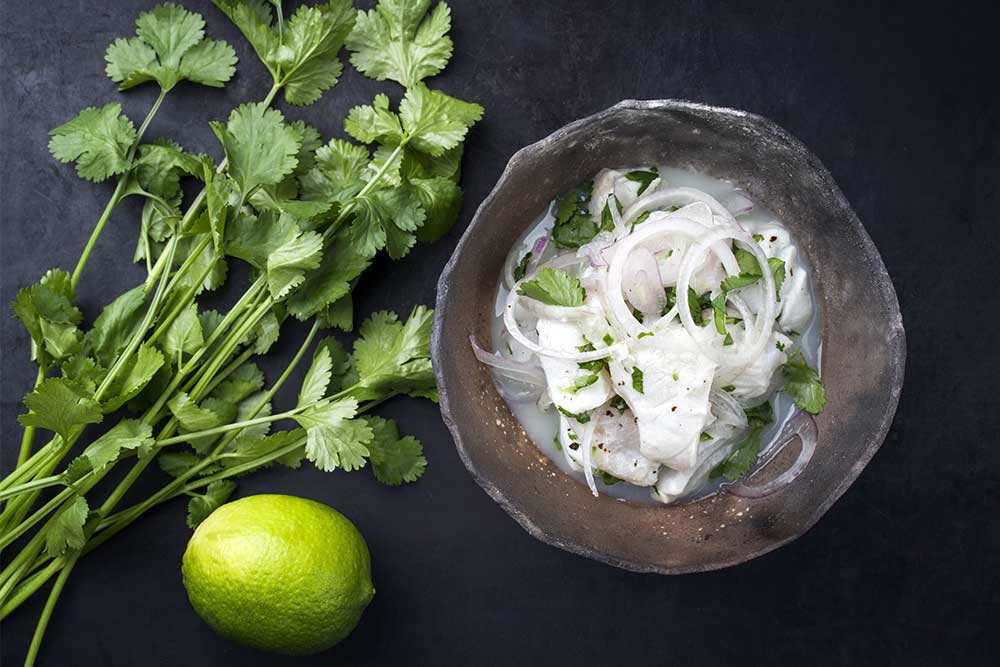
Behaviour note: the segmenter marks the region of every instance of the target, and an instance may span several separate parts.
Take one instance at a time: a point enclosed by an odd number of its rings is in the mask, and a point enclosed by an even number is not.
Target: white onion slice
[[[617,328],[629,336],[636,337],[647,329],[635,317],[626,303],[622,294],[625,268],[632,251],[642,244],[664,235],[679,235],[695,240],[709,233],[711,229],[682,217],[672,216],[654,221],[650,220],[628,236],[616,243],[612,250],[612,255],[607,274],[607,283],[604,291],[610,316]]]
[[[677,303],[681,320],[689,334],[696,342],[703,354],[721,366],[718,380],[725,381],[735,377],[760,354],[770,337],[776,314],[776,301],[773,277],[767,263],[767,258],[761,249],[745,231],[735,226],[728,226],[712,232],[688,248],[683,257],[677,285]],[[727,350],[721,350],[705,342],[699,334],[700,328],[694,322],[689,309],[688,289],[693,271],[699,266],[713,244],[725,239],[733,239],[748,247],[762,267],[765,296],[763,311],[757,314],[753,329],[746,324],[747,333],[741,344],[736,344]]]
[[[629,303],[644,314],[657,313],[661,312],[666,303],[666,296],[656,258],[648,249],[640,247],[633,252],[624,268],[622,279],[625,295]]]
[[[726,391],[712,390],[709,396],[709,400],[712,406],[714,415],[723,423],[743,429],[745,429],[748,425],[746,414],[739,402]]]
[[[489,366],[505,377],[534,386],[545,386],[545,376],[541,369],[535,364],[517,361],[511,358],[488,352],[479,345],[474,336],[470,336],[469,340],[477,360]]]
[[[725,221],[735,223],[735,219],[728,209],[716,199],[697,189],[685,187],[677,187],[651,192],[638,199],[623,212],[622,216],[624,224],[630,224],[644,212],[655,209],[661,209],[670,206],[681,206],[696,202],[701,202],[708,205],[713,214],[722,217]]]
[[[583,433],[580,444],[582,448],[582,455],[584,472],[587,484],[595,498],[599,496],[593,474],[591,445],[596,427],[594,418],[588,423],[583,425]]]

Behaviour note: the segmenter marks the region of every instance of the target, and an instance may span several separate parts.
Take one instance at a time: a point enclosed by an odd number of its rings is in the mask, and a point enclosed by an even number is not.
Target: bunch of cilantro
[[[240,30],[271,75],[273,84],[260,101],[241,105],[212,127],[226,157],[220,162],[184,150],[172,139],[143,140],[166,95],[182,81],[221,88],[235,73],[236,55],[227,43],[205,38],[203,18],[175,4],[164,3],[138,17],[136,35],[108,46],[105,72],[123,90],[154,82],[161,92],[138,129],[116,103],[89,109],[51,132],[50,152],[92,182],[116,179],[116,187],[73,271],[50,270],[35,284],[20,291],[12,308],[30,334],[38,378],[19,419],[25,431],[16,469],[0,483],[0,548],[12,548],[0,576],[0,619],[55,579],[25,661],[33,665],[51,613],[77,560],[158,504],[181,495],[189,498],[188,523],[194,527],[232,494],[234,478],[273,463],[297,468],[305,459],[324,471],[360,469],[369,461],[377,480],[392,485],[417,480],[427,466],[418,440],[400,435],[394,423],[365,413],[397,394],[437,400],[428,351],[432,312],[418,305],[404,321],[391,312],[377,312],[361,324],[350,352],[334,337],[317,338],[323,329],[354,329],[351,291],[380,251],[398,260],[419,241],[434,241],[453,225],[462,202],[458,182],[464,138],[483,109],[426,86],[423,80],[442,71],[452,55],[449,6],[429,0],[383,0],[371,11],[355,10],[349,0],[302,6],[285,18],[280,0],[214,0]],[[112,300],[87,327],[75,292],[92,251],[119,204],[131,195],[144,201],[134,259],[145,266],[146,280]],[[353,66],[371,79],[396,81],[406,89],[396,111],[384,93],[350,111],[343,128],[354,141],[335,139],[324,144],[317,130],[270,107],[280,93],[289,105],[311,105],[336,84],[343,71],[339,53],[346,45]],[[269,383],[253,359],[268,354],[289,318],[307,323],[309,333],[280,376]],[[204,308],[201,297],[224,285],[234,261],[250,265],[249,281],[226,310]],[[154,461],[172,480],[144,501],[120,509],[125,493]],[[294,409],[274,413],[272,399],[305,360],[309,365]],[[200,192],[185,202],[182,179],[200,180]],[[105,479],[113,469],[125,467],[116,485]]]

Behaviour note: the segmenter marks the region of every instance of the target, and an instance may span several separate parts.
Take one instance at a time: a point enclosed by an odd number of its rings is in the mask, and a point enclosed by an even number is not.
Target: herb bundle
[[[194,527],[231,495],[234,478],[275,463],[297,468],[305,459],[324,471],[360,469],[369,461],[378,481],[393,485],[418,479],[427,465],[418,440],[400,436],[394,423],[365,413],[397,394],[437,399],[429,357],[430,310],[418,305],[402,322],[393,312],[377,312],[362,323],[350,353],[333,336],[317,341],[321,329],[353,330],[351,291],[379,251],[400,259],[419,241],[434,241],[453,225],[462,201],[458,181],[464,137],[483,109],[426,86],[423,80],[443,70],[452,53],[449,6],[424,0],[382,0],[373,11],[358,11],[346,0],[302,7],[286,18],[278,0],[214,0],[248,40],[274,81],[260,102],[243,104],[211,126],[226,155],[218,165],[207,156],[188,153],[172,140],[142,141],[165,96],[181,81],[221,88],[235,73],[236,55],[227,43],[205,38],[203,17],[167,2],[138,17],[136,35],[109,45],[106,73],[123,90],[155,81],[161,92],[137,130],[116,103],[89,109],[51,132],[50,151],[88,181],[118,180],[73,272],[54,269],[20,292],[12,307],[31,337],[38,378],[19,419],[25,430],[16,469],[0,482],[0,548],[13,548],[0,575],[0,619],[55,579],[25,661],[33,665],[51,613],[77,561],[162,501],[188,496],[188,524]],[[74,298],[89,257],[116,208],[130,195],[144,200],[134,260],[145,265],[146,279],[109,303],[87,328]],[[343,128],[357,143],[336,138],[324,144],[318,131],[300,121],[290,122],[271,105],[279,92],[290,105],[312,104],[337,83],[343,69],[339,53],[346,45],[353,65],[369,78],[399,82],[406,90],[395,112],[386,94],[350,111]],[[277,379],[269,383],[253,359],[269,353],[288,317],[312,324],[306,339]],[[232,261],[250,265],[250,282],[225,313],[199,306],[199,297],[225,284]],[[129,507],[118,507],[126,493],[153,461],[172,478],[160,491]],[[274,413],[271,400],[305,358],[311,360],[294,409]],[[99,483],[120,466],[128,470],[104,497]],[[200,193],[185,203],[181,183],[187,177],[202,182]],[[127,409],[130,413],[94,439],[90,425],[109,423]],[[289,430],[272,430],[279,421],[294,424]],[[35,442],[42,432],[52,435],[43,445]]]

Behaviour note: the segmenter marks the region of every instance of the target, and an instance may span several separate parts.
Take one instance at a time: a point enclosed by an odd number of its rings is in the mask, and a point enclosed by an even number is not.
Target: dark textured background
[[[470,136],[465,163],[466,206],[457,229],[435,246],[419,247],[403,261],[368,272],[356,293],[360,313],[433,302],[436,278],[476,204],[487,194],[512,152],[566,123],[626,98],[676,97],[747,109],[770,117],[804,141],[831,170],[881,251],[900,296],[909,343],[906,383],[895,423],[884,446],[855,484],[815,528],[790,546],[728,571],[672,578],[625,573],[531,540],[467,475],[432,404],[400,400],[383,409],[424,442],[431,465],[421,483],[394,490],[380,486],[368,473],[268,470],[242,481],[238,493],[288,492],[328,502],[356,521],[371,545],[377,594],[356,632],[337,649],[310,659],[277,658],[235,646],[215,635],[189,608],[178,567],[188,536],[182,502],[160,508],[78,566],[50,626],[41,664],[53,666],[459,664],[903,664],[996,664],[998,601],[998,406],[989,383],[998,370],[995,329],[1000,153],[995,10],[960,2],[924,10],[918,4],[768,2],[764,3],[565,0],[454,1],[454,63],[432,85],[486,106],[486,119]],[[132,34],[134,17],[153,3],[143,0],[4,2],[0,11],[3,57],[1,92],[2,302],[51,266],[71,268],[112,188],[84,183],[46,154],[46,132],[87,106],[119,99],[133,119],[140,120],[155,94],[149,87],[119,95],[103,74],[102,52],[113,38]],[[225,91],[183,85],[170,96],[148,135],[176,137],[188,148],[219,153],[206,122],[267,91],[263,70],[242,38],[206,0],[186,0],[208,19],[210,36],[231,40],[241,58],[238,76]],[[129,266],[136,230],[136,209],[126,205],[115,215],[85,273],[80,299],[87,314],[139,279],[139,268]],[[26,339],[12,315],[2,321],[2,446],[4,469],[11,467],[19,438],[17,401],[33,379]],[[341,84],[312,108],[284,110],[337,135],[347,109],[394,85],[371,82],[349,69]],[[39,597],[2,624],[2,663],[19,665],[43,601]],[[304,333],[290,326],[282,339],[286,356]]]

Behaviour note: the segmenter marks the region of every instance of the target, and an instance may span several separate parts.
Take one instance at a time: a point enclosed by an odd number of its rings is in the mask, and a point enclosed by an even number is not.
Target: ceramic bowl
[[[624,101],[607,110],[575,122],[514,154],[491,194],[482,203],[439,279],[432,347],[443,416],[466,467],[482,488],[530,533],[544,542],[626,569],[671,574],[709,570],[741,563],[787,543],[806,532],[850,486],[883,442],[895,412],[903,380],[906,342],[896,296],[884,265],[868,234],[827,170],[803,144],[768,119],[741,111],[673,100]],[[642,505],[604,496],[593,498],[586,486],[562,472],[528,438],[496,390],[489,369],[476,361],[469,343],[470,334],[489,342],[495,295],[504,259],[515,241],[557,195],[594,176],[600,168],[635,164],[667,164],[690,168],[735,183],[771,210],[788,226],[812,265],[822,324],[822,374],[829,402],[816,420],[817,447],[805,472],[778,492],[756,499],[721,493],[676,506]],[[767,461],[753,480],[776,476],[795,452]]]

